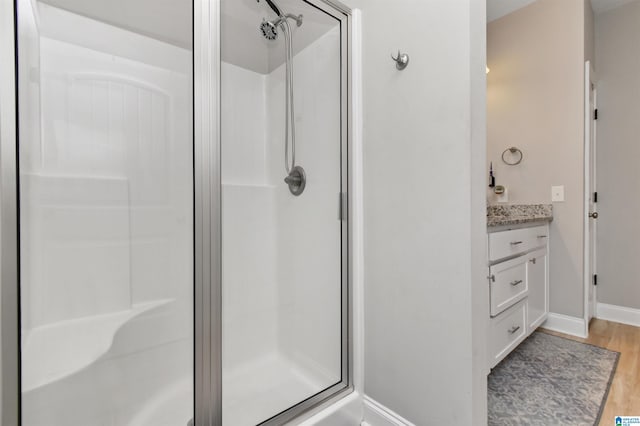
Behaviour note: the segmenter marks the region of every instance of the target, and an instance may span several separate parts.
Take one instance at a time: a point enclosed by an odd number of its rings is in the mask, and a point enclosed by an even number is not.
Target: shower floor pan
[[[339,380],[301,366],[281,355],[273,354],[263,359],[241,366],[223,376],[223,425],[236,426],[254,426],[324,389]],[[128,426],[165,426],[186,425],[191,416],[190,412],[185,412],[185,407],[189,407],[193,394],[191,377],[187,378],[159,392],[155,398],[149,400],[141,409]]]

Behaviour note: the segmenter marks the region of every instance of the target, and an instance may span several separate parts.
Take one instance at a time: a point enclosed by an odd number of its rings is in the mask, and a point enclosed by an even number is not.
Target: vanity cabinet
[[[546,249],[541,249],[533,252],[528,255],[527,268],[527,279],[530,285],[529,293],[527,297],[527,324],[531,333],[546,320],[549,311],[548,302],[548,255]]]
[[[546,224],[541,226],[525,227],[497,231],[488,233],[489,259],[490,314],[489,325],[489,369],[493,368],[539,326],[546,320],[548,313],[548,252],[549,226]]]

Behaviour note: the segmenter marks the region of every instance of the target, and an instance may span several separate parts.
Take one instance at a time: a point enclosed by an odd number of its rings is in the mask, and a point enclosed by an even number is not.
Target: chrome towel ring
[[[506,149],[505,149],[502,154],[502,161],[506,164],[512,166],[520,164],[523,159],[523,154],[521,150],[515,147],[511,147]],[[505,153],[506,155],[508,151],[509,152],[516,158],[510,159],[512,161],[508,161],[505,157]]]

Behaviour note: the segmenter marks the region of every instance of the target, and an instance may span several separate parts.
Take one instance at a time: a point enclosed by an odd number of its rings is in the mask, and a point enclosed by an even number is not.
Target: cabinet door
[[[527,271],[527,279],[529,288],[528,303],[528,319],[527,323],[530,332],[539,326],[546,320],[548,312],[548,259],[546,248],[528,254]]]

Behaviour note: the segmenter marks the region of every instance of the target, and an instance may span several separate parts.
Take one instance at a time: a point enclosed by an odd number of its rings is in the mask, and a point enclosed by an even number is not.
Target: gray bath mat
[[[620,354],[612,351],[539,332],[535,332],[517,348],[490,373],[488,380],[488,397],[489,425],[529,425],[552,426],[556,425],[589,426],[596,425],[601,415]]]

